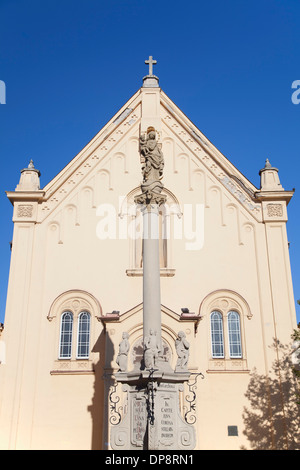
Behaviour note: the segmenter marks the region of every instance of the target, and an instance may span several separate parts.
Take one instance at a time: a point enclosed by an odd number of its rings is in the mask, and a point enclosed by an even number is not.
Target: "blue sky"
[[[0,322],[4,317],[10,258],[9,242],[13,239],[12,207],[5,194],[6,190],[14,190],[19,180],[20,170],[28,165],[31,157],[42,174],[40,184],[45,185],[71,160],[142,85],[142,77],[147,74],[146,58],[152,54],[158,62],[154,71],[159,77],[162,89],[213,143],[254,185],[259,186],[259,172],[267,157],[278,168],[282,185],[286,190],[297,189],[288,207],[289,220],[287,225],[295,298],[300,299],[299,194],[300,104],[292,104],[292,82],[300,79],[300,2],[296,0],[209,1],[119,0],[0,0],[0,79],[6,83],[6,105],[0,105],[0,209],[1,224],[0,241]],[[300,322],[300,306],[296,305],[297,315]]]

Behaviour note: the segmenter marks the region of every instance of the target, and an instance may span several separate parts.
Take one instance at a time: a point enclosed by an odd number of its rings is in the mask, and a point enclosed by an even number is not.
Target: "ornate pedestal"
[[[123,382],[123,390],[127,392],[128,401],[127,406],[127,412],[120,423],[111,429],[110,441],[112,449],[117,450],[190,450],[194,448],[196,443],[195,431],[193,426],[185,422],[180,413],[179,394],[183,387],[183,382],[188,380],[189,374],[178,374],[174,373],[166,375],[152,370],[146,370],[139,374],[118,373],[116,378],[119,382]]]

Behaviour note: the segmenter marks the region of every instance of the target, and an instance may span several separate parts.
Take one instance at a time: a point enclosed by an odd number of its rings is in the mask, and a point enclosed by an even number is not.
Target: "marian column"
[[[110,439],[110,447],[116,450],[142,449],[155,450],[187,450],[195,448],[195,429],[181,415],[179,396],[185,382],[189,380],[190,374],[187,366],[189,354],[189,344],[183,331],[179,331],[175,344],[178,359],[174,371],[163,357],[161,326],[160,269],[159,244],[159,207],[166,202],[166,196],[162,194],[163,188],[162,180],[164,165],[164,159],[160,143],[161,133],[160,104],[160,91],[157,78],[153,73],[153,65],[157,62],[150,56],[146,62],[149,66],[149,75],[143,78],[142,97],[142,115],[140,131],[140,151],[143,180],[141,184],[141,192],[134,200],[140,206],[143,216],[143,333],[144,355],[140,370],[127,371],[127,358],[129,350],[128,334],[123,333],[123,339],[119,346],[119,353],[117,359],[119,370],[115,375],[116,383],[121,383],[123,392],[127,393],[126,402],[126,412],[123,416],[116,425],[111,426]],[[112,409],[116,411],[115,405],[119,400],[118,396],[112,402]]]
[[[143,332],[144,354],[144,363],[146,369],[157,369],[159,358],[162,354],[161,325],[160,271],[159,244],[159,206],[166,202],[166,196],[161,194],[163,187],[161,180],[163,174],[164,160],[163,155],[156,138],[156,132],[154,127],[150,126],[147,130],[146,135],[141,135],[140,140],[140,150],[142,166],[143,180],[141,187],[142,193],[135,198],[135,202],[141,206],[141,210],[143,214]]]

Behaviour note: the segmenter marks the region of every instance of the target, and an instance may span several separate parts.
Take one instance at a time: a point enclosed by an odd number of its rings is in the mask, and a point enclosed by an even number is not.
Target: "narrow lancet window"
[[[224,352],[223,329],[223,319],[221,313],[217,311],[213,311],[211,314],[211,334],[212,352],[212,356],[213,358],[217,358],[224,357]]]
[[[228,325],[229,347],[229,354],[231,358],[241,358],[242,356],[241,340],[240,325],[240,317],[238,313],[234,311],[230,311],[228,314]]]
[[[71,312],[64,312],[61,317],[60,341],[59,352],[59,358],[62,359],[69,359],[71,358],[72,350],[72,340],[73,320],[73,316]]]
[[[90,314],[87,312],[81,312],[78,319],[78,330],[77,353],[77,358],[80,359],[86,359],[89,357],[90,335]]]

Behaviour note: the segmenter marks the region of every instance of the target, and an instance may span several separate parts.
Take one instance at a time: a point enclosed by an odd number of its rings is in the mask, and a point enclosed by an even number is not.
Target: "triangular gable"
[[[113,143],[112,134],[117,131],[121,124],[126,127],[131,125],[130,121],[134,120],[133,114],[136,112],[136,108],[140,105],[140,90],[138,90],[124,105],[110,120],[95,136],[59,173],[56,177],[51,180],[43,189],[45,193],[45,199],[47,199],[72,175],[76,173],[81,166],[85,164],[90,155],[94,153],[100,146],[111,139]]]
[[[226,192],[228,192],[257,220],[261,220],[261,205],[256,198],[256,193],[258,190],[204,135],[184,114],[167,96],[164,92],[161,92],[161,118],[166,128],[168,135],[178,142],[181,148],[183,153],[189,153],[192,157],[194,164],[194,169],[190,169],[190,190],[194,189],[192,181],[193,177],[193,173],[201,172],[204,168],[206,173],[211,175],[213,181],[220,183]]]
[[[258,190],[221,152],[215,147],[212,143],[189,119],[164,92],[161,92],[161,103],[166,112],[162,117],[171,130],[173,125],[175,129],[172,131],[176,132],[176,127],[173,122],[170,122],[172,119],[186,131],[185,135],[181,134],[183,142],[184,142],[188,145],[192,143],[200,146],[202,150],[208,154],[218,165],[220,165],[227,174],[234,177],[236,181],[249,191],[253,193]],[[197,147],[193,147],[194,151],[197,151]]]
[[[74,189],[79,183],[92,174],[94,168],[105,161],[111,154],[116,146],[129,135],[133,128],[135,129],[135,138],[138,143],[139,131],[139,124],[141,120],[142,108],[142,87],[124,105],[85,147],[73,159],[58,175],[43,188],[44,194],[42,203],[39,212],[39,221],[44,220]],[[261,205],[255,198],[255,193],[257,189],[203,134],[168,97],[164,92],[160,90],[160,111],[161,121],[167,132],[180,142],[183,148],[189,151],[197,166],[203,168],[225,188],[248,212],[258,220],[261,220]],[[103,167],[103,171],[107,171],[110,177],[110,170]]]

